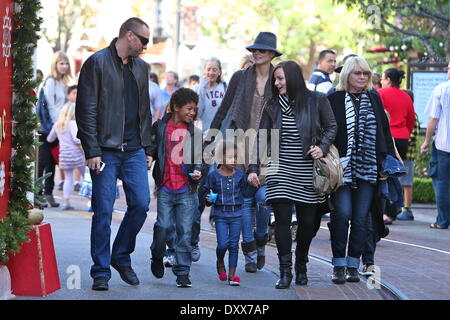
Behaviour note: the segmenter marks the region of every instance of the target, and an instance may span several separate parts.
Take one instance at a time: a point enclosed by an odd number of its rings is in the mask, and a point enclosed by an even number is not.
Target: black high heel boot
[[[292,272],[292,253],[288,253],[290,254],[284,255],[282,256],[278,255],[280,266],[279,268],[280,272],[280,279],[277,281],[276,286],[277,289],[285,289],[289,288],[293,277]]]
[[[306,264],[299,265],[298,266],[296,262],[295,266],[295,270],[296,278],[295,283],[298,285],[307,285],[308,281],[307,273],[307,269]]]

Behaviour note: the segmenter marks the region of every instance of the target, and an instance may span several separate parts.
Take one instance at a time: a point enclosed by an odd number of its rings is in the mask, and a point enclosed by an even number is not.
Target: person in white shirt
[[[434,89],[425,111],[429,112],[430,116],[426,132],[426,136],[421,148],[421,153],[428,153],[430,142],[435,133],[434,140],[432,146],[430,164],[428,174],[432,179],[436,197],[436,201],[438,214],[436,218],[436,222],[431,224],[430,227],[436,229],[448,229],[450,222],[450,194],[449,190],[450,184],[450,62],[448,68],[448,81],[439,85]]]

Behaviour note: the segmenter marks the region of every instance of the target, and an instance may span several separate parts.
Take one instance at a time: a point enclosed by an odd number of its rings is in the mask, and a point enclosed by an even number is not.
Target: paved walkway
[[[128,285],[121,280],[117,272],[112,268],[112,277],[109,283],[110,290],[105,292],[97,292],[91,290],[92,281],[89,274],[91,264],[89,239],[90,235],[90,220],[88,216],[68,214],[51,209],[46,211],[45,221],[51,223],[62,289],[44,298],[21,297],[18,299],[44,299],[49,300],[58,299],[85,299],[90,300],[94,299],[143,300],[149,299],[166,300],[192,299],[197,300],[238,300],[242,299],[261,300],[289,300],[298,298],[294,289],[286,290],[267,290],[267,283],[274,283],[277,279],[275,274],[269,271],[265,271],[243,276],[241,287],[229,287],[226,282],[221,282],[216,275],[215,267],[215,250],[203,248],[200,261],[193,264],[191,274],[192,288],[177,288],[175,278],[170,268],[166,268],[165,278],[157,279],[150,272],[150,253],[149,248],[152,238],[151,233],[145,231],[140,233],[137,240],[136,250],[132,256],[132,264],[142,284],[134,287]],[[81,289],[68,289],[67,281],[70,287],[71,274],[65,272],[80,267],[81,275]],[[113,225],[113,236],[117,232],[118,227]],[[243,270],[242,260],[240,261],[239,270]]]
[[[152,199],[148,217],[138,237],[136,249],[132,257],[133,265],[141,281],[141,286],[132,287],[124,283],[113,268],[110,283],[110,290],[106,292],[97,292],[90,290],[92,282],[89,273],[91,264],[89,239],[90,233],[91,214],[86,211],[86,199],[74,194],[73,204],[77,211],[63,212],[59,209],[45,209],[45,220],[51,223],[62,289],[44,298],[20,297],[16,299],[43,299],[47,300],[64,299],[72,300],[85,299],[89,300],[106,299],[135,300],[185,300],[318,300],[322,299],[339,300],[377,300],[391,298],[379,290],[369,289],[365,283],[336,285],[331,282],[332,266],[315,259],[310,259],[308,266],[309,283],[307,287],[294,286],[287,290],[276,290],[274,286],[277,279],[278,269],[277,252],[274,246],[267,247],[266,267],[255,274],[244,273],[244,259],[240,251],[237,275],[241,277],[241,287],[231,287],[218,280],[215,269],[215,254],[216,240],[208,222],[208,211],[203,214],[201,241],[202,256],[199,262],[193,264],[191,272],[192,288],[177,288],[172,270],[166,268],[164,279],[156,279],[150,272],[150,246],[152,239],[153,226],[156,216],[156,200]],[[450,234],[449,230],[433,230],[428,227],[429,223],[434,222],[435,212],[434,206],[424,205],[414,205],[415,221],[409,222],[395,222],[390,228],[390,235],[378,244],[376,255],[376,263],[381,269],[381,279],[394,286],[410,299],[450,299],[450,254],[449,250]],[[322,227],[312,244],[311,253],[331,258],[331,250],[326,221],[322,221]],[[113,236],[116,233],[126,207],[122,189],[121,197],[116,203],[112,223]],[[74,267],[79,267],[81,276],[81,289],[69,289],[67,283],[71,275],[67,271]],[[57,191],[54,196],[61,202],[61,193]]]

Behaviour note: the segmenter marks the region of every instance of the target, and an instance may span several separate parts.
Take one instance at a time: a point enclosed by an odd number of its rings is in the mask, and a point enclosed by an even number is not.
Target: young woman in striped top
[[[286,61],[277,65],[274,69],[272,80],[272,98],[264,109],[259,130],[260,138],[263,134],[262,130],[269,130],[267,145],[271,147],[266,179],[267,186],[266,199],[273,207],[275,216],[275,236],[278,252],[280,267],[280,278],[275,287],[279,289],[289,288],[292,278],[292,255],[291,251],[292,243],[291,235],[289,230],[292,217],[292,206],[296,205],[297,220],[301,222],[297,231],[296,261],[295,265],[296,277],[296,284],[306,285],[308,280],[306,274],[307,270],[308,254],[310,244],[318,229],[326,198],[318,194],[312,186],[313,159],[318,159],[326,155],[333,140],[337,129],[332,110],[325,94],[309,91],[306,86],[300,66],[293,61]],[[258,164],[250,166],[249,182],[256,187],[259,183],[257,174],[261,166]],[[313,112],[318,113],[318,123],[311,123],[311,116]],[[260,140],[260,148],[265,142]],[[316,139],[316,146],[312,143]]]

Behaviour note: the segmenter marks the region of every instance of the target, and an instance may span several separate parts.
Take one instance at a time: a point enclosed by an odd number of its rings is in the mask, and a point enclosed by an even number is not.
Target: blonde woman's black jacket
[[[303,148],[303,156],[311,159],[310,155],[305,155],[313,144],[313,135],[316,138],[315,145],[319,146],[326,157],[332,143],[333,143],[337,130],[336,122],[329,102],[325,94],[311,91],[308,98],[308,102],[302,110],[297,111],[293,108],[296,125],[301,137]],[[271,147],[271,129],[277,129],[282,130],[282,111],[278,101],[278,97],[273,97],[269,102],[263,112],[259,129],[266,129],[268,134],[267,148]],[[249,166],[248,173],[259,173],[259,165],[254,163]],[[280,141],[278,145],[281,146],[281,130],[279,136]],[[315,119],[314,124],[312,119]]]
[[[109,46],[95,53],[87,59],[81,70],[78,85],[76,107],[76,120],[78,128],[77,136],[81,141],[87,159],[102,155],[102,148],[123,150],[123,141],[125,122],[124,83],[123,78],[123,64],[115,49],[116,37]],[[139,96],[139,123],[141,144],[145,150],[149,155],[151,143],[152,117],[151,113],[148,84],[148,70],[146,62],[139,58],[130,58],[129,63],[138,88]]]
[[[380,170],[382,162],[388,153],[395,157],[395,150],[388,120],[379,94],[374,90],[370,90],[368,93],[375,115],[377,124],[376,150],[378,169]],[[336,121],[338,128],[334,144],[338,148],[340,157],[346,156],[348,139],[347,132],[345,105],[345,91],[336,91],[328,96]]]
[[[188,132],[183,148],[184,162],[183,160],[184,173],[188,176],[190,191],[196,191],[198,186],[199,181],[193,180],[188,174],[193,172],[195,170],[202,172],[203,167],[202,152],[203,152],[202,145],[202,131],[191,123],[190,123],[187,130]],[[152,144],[149,155],[156,161],[153,170],[153,176],[156,186],[160,187],[163,181],[166,152],[166,137],[167,139],[166,130],[167,124],[173,113],[166,113],[164,117],[153,124]],[[189,149],[189,153],[185,151]]]

